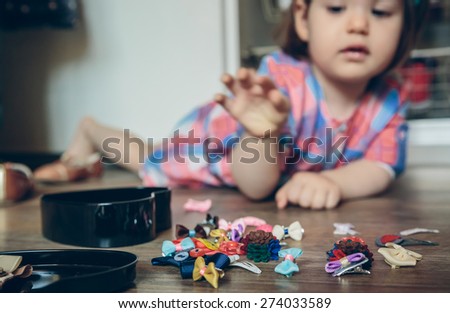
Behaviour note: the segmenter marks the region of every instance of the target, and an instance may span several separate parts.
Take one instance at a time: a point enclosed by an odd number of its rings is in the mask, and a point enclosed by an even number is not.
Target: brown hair
[[[388,72],[404,62],[409,56],[410,51],[414,46],[428,9],[429,4],[429,0],[404,0],[404,21],[399,43],[396,52],[392,61],[383,74]],[[282,20],[275,33],[275,39],[283,52],[297,59],[308,58],[308,47],[307,43],[301,40],[297,34],[295,27],[294,14],[293,16],[295,0],[292,0],[291,9],[284,12]],[[309,6],[313,0],[304,0],[308,10]]]

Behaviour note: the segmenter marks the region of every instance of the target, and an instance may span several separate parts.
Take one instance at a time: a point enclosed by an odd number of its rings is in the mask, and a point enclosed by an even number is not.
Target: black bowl
[[[171,227],[171,209],[170,205],[171,195],[170,188],[133,187],[129,188],[101,189],[51,194],[44,195],[41,200],[42,230],[45,237],[54,241],[66,244],[88,247],[99,247],[104,248],[126,246],[144,243],[152,240],[156,237],[156,233]]]

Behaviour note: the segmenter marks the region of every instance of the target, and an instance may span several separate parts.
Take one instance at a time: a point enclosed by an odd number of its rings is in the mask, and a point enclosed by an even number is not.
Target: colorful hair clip
[[[215,267],[215,266],[214,262],[210,262],[207,266],[203,257],[198,257],[195,262],[193,271],[192,275],[193,281],[197,281],[203,278],[209,282],[214,288],[218,288],[218,282],[220,275],[218,271]]]
[[[266,221],[262,219],[255,217],[251,216],[247,216],[245,217],[239,218],[233,221],[234,222],[229,222],[224,219],[219,219],[219,223],[218,228],[223,229],[227,231],[231,231],[233,229],[237,228],[237,224],[238,226],[239,224],[243,226],[243,230],[245,230],[247,226],[254,226],[256,227],[261,225],[266,224]]]
[[[204,201],[195,200],[190,198],[187,201],[184,205],[183,207],[185,211],[196,212],[206,212],[211,208],[212,202],[210,199],[202,200]]]
[[[162,255],[165,256],[170,256],[174,254],[175,252],[179,252],[185,250],[190,250],[195,248],[195,245],[191,238],[185,238],[179,243],[175,244],[171,241],[167,240],[163,241],[162,248]]]
[[[355,227],[353,224],[349,223],[334,223],[333,225],[335,228],[333,234],[338,235],[354,235],[358,234],[358,232],[352,229]]]
[[[210,232],[210,237],[214,238],[217,243],[219,244],[225,241],[229,241],[230,240],[228,237],[228,233],[226,230],[220,229],[215,229]]]
[[[230,257],[229,255],[230,262],[229,266],[239,267],[247,270],[251,272],[256,274],[260,274],[262,273],[261,269],[257,267],[254,263],[247,261],[238,261],[240,257],[238,256],[240,255],[231,255]]]
[[[347,274],[371,274],[371,272],[363,268],[363,265],[367,263],[369,260],[364,256],[360,261],[350,262],[346,263],[347,265],[338,269],[332,273],[332,276],[337,277]],[[345,263],[346,261],[342,262]]]
[[[302,255],[303,251],[299,248],[291,248],[287,249],[284,249],[279,251],[278,256],[284,258],[284,261],[283,261],[274,268],[275,272],[286,276],[287,277],[291,277],[295,272],[299,272],[299,268],[295,261],[296,258]]]
[[[240,249],[243,245],[244,244],[233,241],[226,241],[228,242],[223,242],[220,244],[219,251],[227,255],[241,255],[246,253]]]
[[[401,246],[394,243],[386,243],[386,248],[378,248],[378,252],[384,256],[386,263],[390,265],[393,269],[402,267],[403,266],[415,266],[417,262],[422,259],[422,255],[420,254],[404,248]]]
[[[22,261],[22,256],[0,255],[0,291],[2,290],[2,286],[8,281],[12,279],[21,278],[26,278],[32,275],[33,267],[29,264],[19,267]]]
[[[208,236],[207,235],[203,227],[199,225],[195,226],[196,227],[192,230],[191,230],[184,226],[177,223],[176,227],[175,236],[177,239],[189,237],[205,238]]]
[[[382,247],[386,246],[387,243],[391,242],[397,244],[401,246],[408,246],[419,245],[434,246],[439,245],[439,243],[426,240],[420,240],[412,238],[405,237],[399,236],[401,235],[387,234],[389,235],[384,235],[376,238],[375,242],[377,246]]]
[[[355,253],[341,258],[339,260],[333,261],[328,262],[325,267],[325,271],[328,273],[333,273],[333,276],[338,276],[343,275],[342,270],[350,266],[350,265],[359,263],[364,260],[364,263],[368,261],[364,254],[360,253]],[[336,275],[334,274],[337,273]]]
[[[282,240],[289,237],[293,239],[298,241],[302,240],[303,234],[304,234],[304,230],[299,221],[297,221],[290,224],[287,228],[283,226],[277,225],[274,226],[272,232],[275,237],[281,241]]]
[[[254,230],[263,230],[263,231],[271,233],[273,230],[273,226],[269,224],[264,224],[259,226]]]
[[[356,253],[361,253],[368,259],[363,264],[364,270],[368,270],[371,268],[373,260],[373,253],[369,249],[367,245],[363,239],[359,237],[351,236],[349,237],[345,237],[341,239],[336,242],[331,250],[327,251],[327,257],[328,255],[327,261],[338,261],[343,258]]]
[[[202,226],[207,234],[208,235],[209,235],[210,231],[218,228],[218,223],[219,219],[218,216],[213,216],[208,213],[207,212],[206,218],[198,225]]]
[[[236,228],[231,230],[231,240],[237,242],[238,242],[242,239],[244,231],[244,226],[240,224],[238,224]]]
[[[218,250],[219,248],[219,244],[214,242],[214,243],[207,239],[201,238],[194,238],[195,246],[198,248],[206,248],[212,250]]]

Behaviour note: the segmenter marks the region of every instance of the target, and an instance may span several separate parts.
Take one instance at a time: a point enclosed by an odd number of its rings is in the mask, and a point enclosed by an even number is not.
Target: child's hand
[[[222,94],[216,95],[215,101],[221,104],[236,120],[240,122],[249,134],[256,137],[266,137],[269,130],[273,136],[277,136],[281,131],[287,120],[290,109],[290,102],[278,90],[274,84],[268,77],[258,76],[254,70],[242,68],[237,72],[236,79],[230,75],[226,74],[222,77],[222,81],[235,97],[231,99]]]
[[[330,209],[335,208],[341,199],[341,195],[340,188],[332,181],[326,177],[318,173],[302,172],[298,172],[292,176],[288,182],[276,193],[276,201],[279,209],[283,209],[289,204],[287,203],[297,204],[302,207],[314,209]]]

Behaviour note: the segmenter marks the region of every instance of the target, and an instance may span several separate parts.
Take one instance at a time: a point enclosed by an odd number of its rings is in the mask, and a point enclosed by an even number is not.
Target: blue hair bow
[[[168,240],[163,241],[162,248],[162,252],[163,256],[169,256],[176,252],[193,249],[195,248],[195,245],[191,238],[185,238],[178,244],[174,244],[172,241]]]
[[[278,256],[286,259],[283,261],[275,267],[275,272],[287,276],[285,277],[290,277],[292,276],[294,272],[299,272],[299,268],[298,265],[294,263],[295,259],[300,256],[301,256],[303,252],[302,249],[298,248],[291,248],[287,249],[284,249],[279,251]]]

